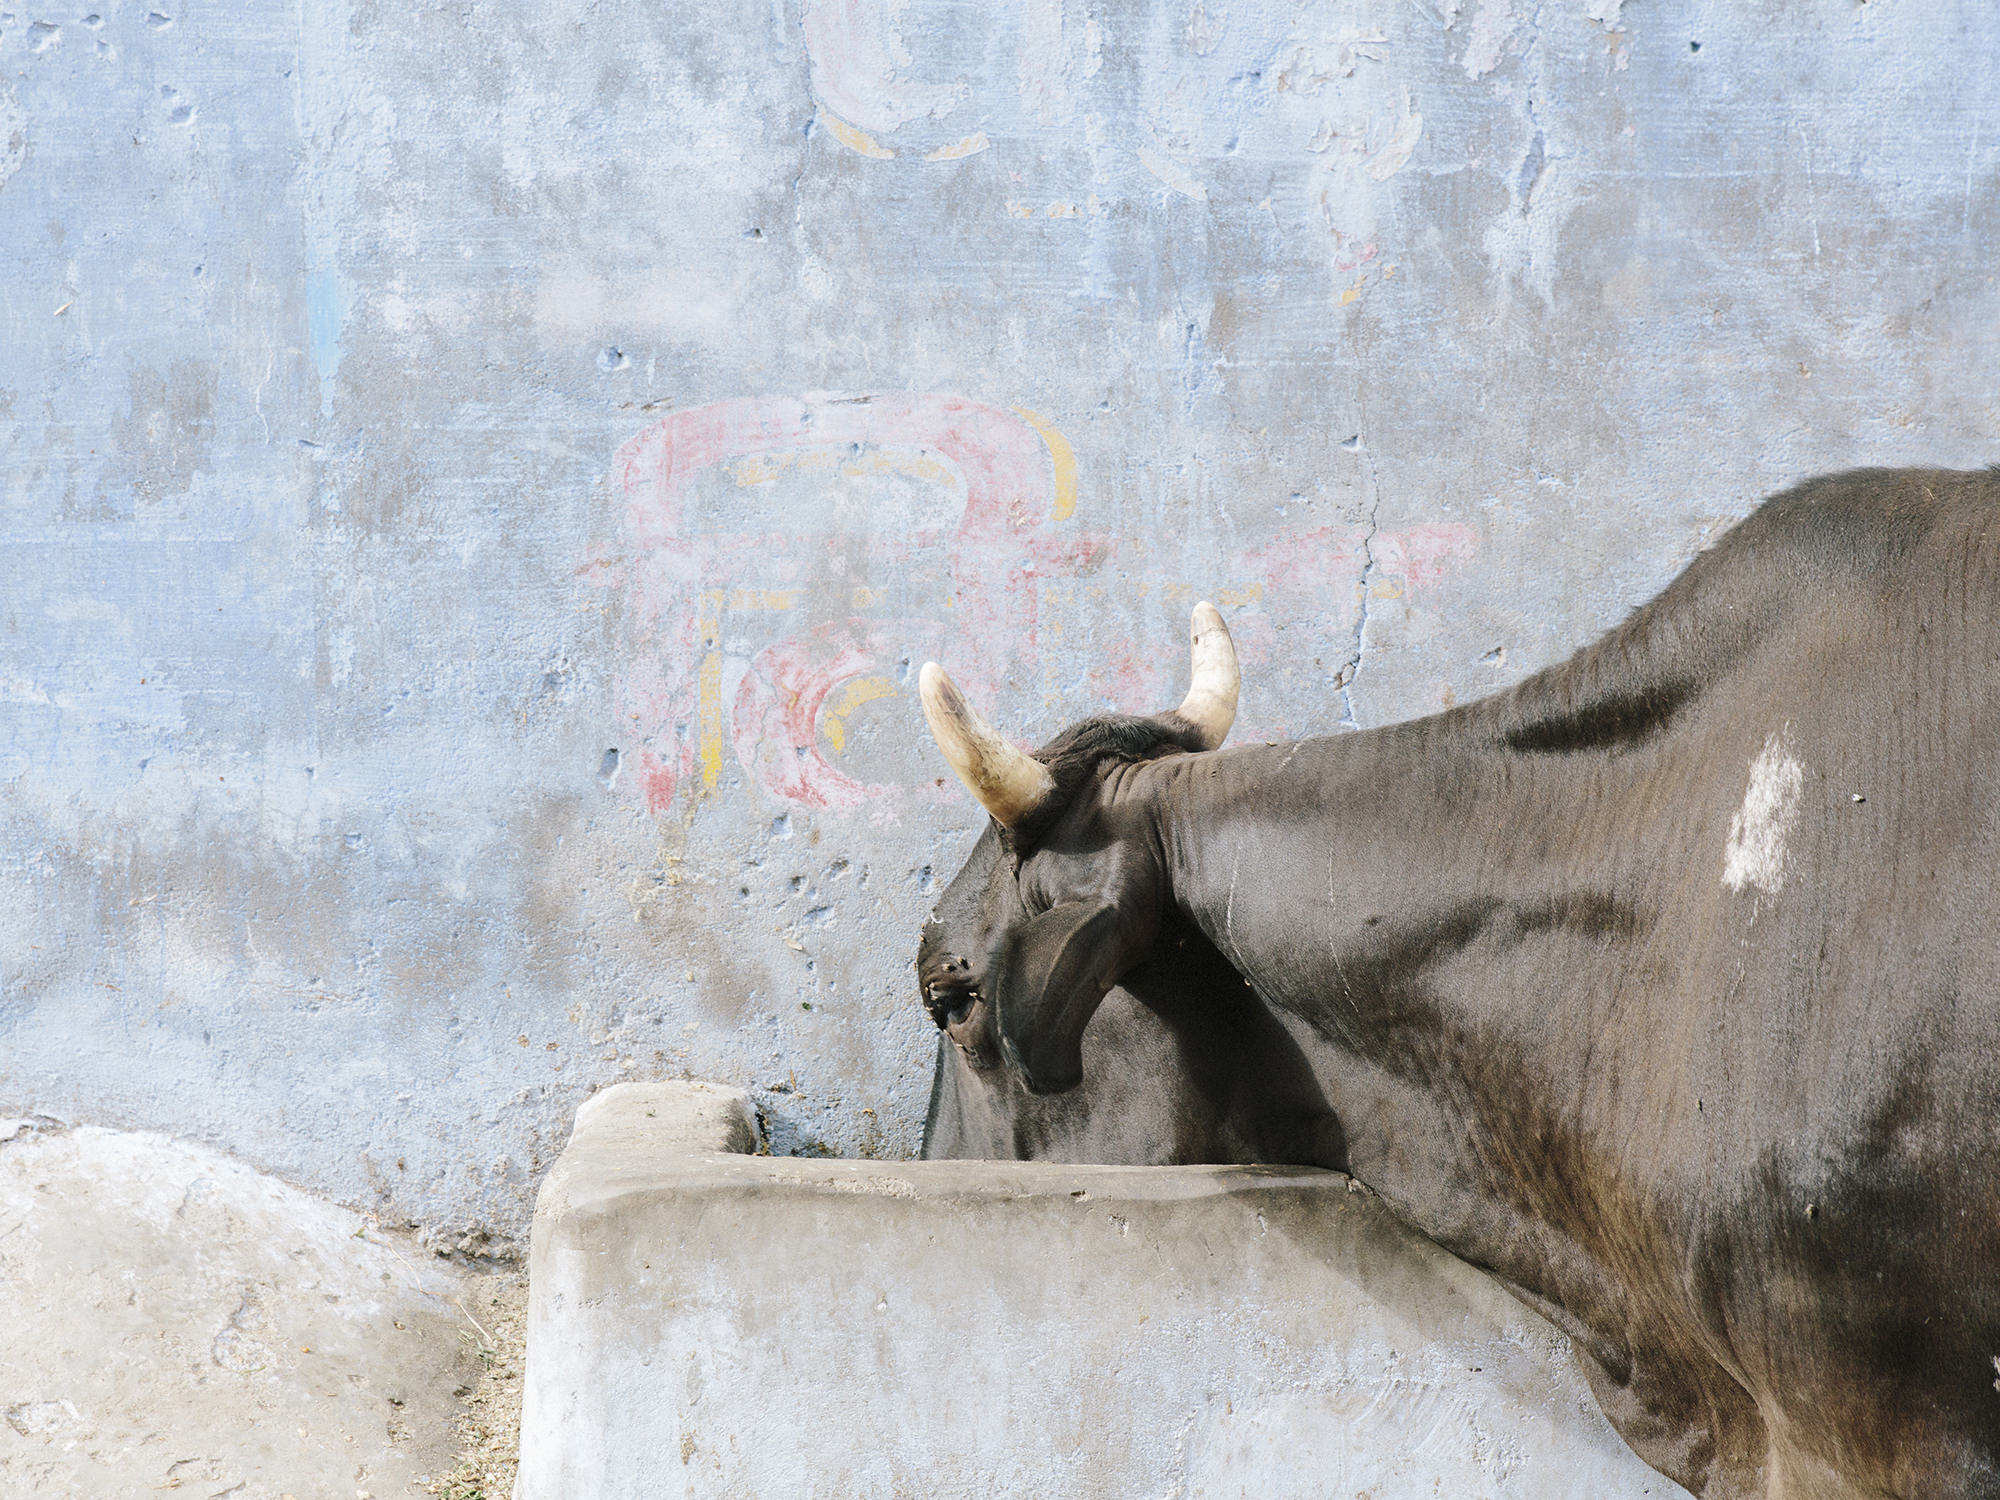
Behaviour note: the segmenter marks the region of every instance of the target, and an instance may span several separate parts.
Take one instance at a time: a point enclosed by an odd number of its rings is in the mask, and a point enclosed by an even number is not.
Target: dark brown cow
[[[918,965],[927,1003],[947,1034],[931,1143],[1016,1155],[1091,1149],[1094,1111],[1138,1098],[1125,1127],[1093,1138],[1126,1160],[1171,1159],[1178,1151],[1301,1156],[1343,1164],[1429,1237],[1494,1275],[1565,1330],[1605,1412],[1640,1456],[1702,1497],[2000,1497],[2000,490],[1995,473],[1864,471],[1815,480],[1770,500],[1623,626],[1570,660],[1485,701],[1367,733],[1220,751],[1235,701],[1234,658],[1214,610],[1197,609],[1195,686],[1180,709],[1155,717],[1084,720],[1030,758],[983,726],[936,667],[924,669],[925,709],[942,748],[994,821],[925,931]],[[1285,1036],[1250,1025],[1243,1066],[1192,1077],[1171,1040],[1208,998],[1226,1015],[1254,999]],[[1230,1112],[1282,1134],[1287,1116],[1303,1121],[1297,1147],[1213,1127]],[[1121,1026],[1144,1045],[1093,1036],[1098,1005],[1121,984]],[[1257,1073],[1290,1057],[1279,1106],[1260,1111]],[[1174,963],[1181,942],[1199,942],[1229,974]],[[1084,1105],[1054,1117],[1043,1100],[1082,1083]],[[1168,1001],[1148,1009],[1147,984],[1165,974]]]

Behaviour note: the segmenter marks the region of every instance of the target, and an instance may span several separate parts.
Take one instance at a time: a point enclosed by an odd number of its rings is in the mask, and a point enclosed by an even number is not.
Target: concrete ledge
[[[613,1089],[592,1102],[541,1192],[534,1227],[527,1389],[518,1500],[643,1497],[1088,1496],[1092,1497],[1561,1496],[1584,1500],[1682,1493],[1630,1456],[1595,1408],[1558,1334],[1487,1279],[1402,1228],[1376,1200],[1336,1173],[1286,1168],[1109,1168],[1020,1163],[827,1161],[671,1151],[648,1135],[643,1101]]]

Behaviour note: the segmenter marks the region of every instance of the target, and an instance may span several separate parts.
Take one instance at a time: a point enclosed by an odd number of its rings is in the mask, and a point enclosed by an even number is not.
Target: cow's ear
[[[995,997],[996,1028],[1004,1061],[1035,1094],[1056,1094],[1075,1087],[1082,1079],[1081,1042],[1085,1027],[1115,980],[1117,912],[1114,906],[1087,901],[1061,904],[1016,926],[1007,938],[998,968],[1001,977]]]

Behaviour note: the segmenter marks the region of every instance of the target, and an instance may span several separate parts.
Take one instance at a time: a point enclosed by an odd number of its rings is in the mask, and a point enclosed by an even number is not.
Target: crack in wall
[[[1369,614],[1370,594],[1376,561],[1373,551],[1373,543],[1378,533],[1381,502],[1371,459],[1369,463],[1369,484],[1372,495],[1367,531],[1362,542],[1362,565],[1357,582],[1358,610],[1349,655],[1336,674],[1334,684],[1341,697],[1340,728],[1352,730],[1360,728],[1354,714],[1352,688],[1362,665]]]
[[[800,131],[799,159],[797,169],[791,178],[788,191],[794,235],[794,244],[802,253],[811,254],[805,242],[805,225],[802,192],[802,181],[810,167],[812,150],[812,137],[817,127],[817,111],[808,116]]]
[[[1381,491],[1376,463],[1367,440],[1372,425],[1368,421],[1364,379],[1355,393],[1355,406],[1359,420],[1356,437],[1349,441],[1362,460],[1369,505],[1367,528],[1361,544],[1362,563],[1357,581],[1357,615],[1348,656],[1334,676],[1333,685],[1341,700],[1339,727],[1347,731],[1361,728],[1355,717],[1352,689],[1363,664],[1370,603],[1370,595],[1376,563],[1373,546],[1380,529]],[[1360,373],[1362,358],[1357,349],[1356,373]]]
[[[1369,439],[1374,427],[1368,415],[1366,353],[1356,338],[1350,322],[1349,337],[1357,379],[1353,399],[1357,419],[1356,436],[1340,446],[1355,450],[1361,460],[1369,506],[1367,526],[1361,545],[1362,562],[1357,581],[1358,608],[1349,654],[1332,681],[1341,703],[1339,727],[1344,730],[1357,730],[1361,727],[1354,715],[1353,686],[1363,665],[1370,610],[1370,595],[1377,562],[1373,548],[1379,532],[1382,500],[1379,472]]]

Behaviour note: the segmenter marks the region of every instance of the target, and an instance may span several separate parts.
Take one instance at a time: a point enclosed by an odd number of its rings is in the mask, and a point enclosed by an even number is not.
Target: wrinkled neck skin
[[[1589,978],[1632,960],[1620,952],[1647,923],[1596,892],[1632,888],[1576,856],[1574,842],[1551,848],[1543,831],[1578,822],[1576,802],[1601,796],[1603,816],[1618,817],[1616,788],[1540,787],[1443,716],[1357,734],[1183,756],[1133,768],[1155,815],[1170,904],[1207,937],[1297,1038],[1345,1134],[1350,1171],[1439,1244],[1499,1275],[1573,1334],[1581,1331],[1573,1312],[1616,1320],[1619,1279],[1602,1262],[1602,1206],[1576,1201],[1584,1161],[1618,1139],[1615,1102],[1583,1096],[1602,995]]]

